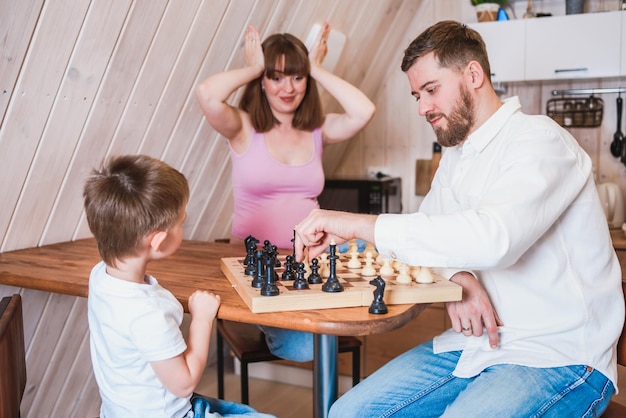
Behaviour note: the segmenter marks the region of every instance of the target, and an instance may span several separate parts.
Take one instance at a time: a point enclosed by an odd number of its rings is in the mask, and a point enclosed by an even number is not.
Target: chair
[[[228,343],[232,351],[241,363],[241,403],[249,404],[248,371],[248,364],[258,362],[280,360],[280,358],[272,354],[266,344],[264,334],[256,325],[223,320],[217,320],[217,338],[218,378],[218,398],[224,399],[224,339]],[[362,343],[357,337],[338,337],[338,352],[352,352],[352,382],[355,386],[360,380],[360,348]]]
[[[602,415],[603,418],[622,418],[626,417],[626,407],[614,401],[611,401],[608,407]],[[626,326],[625,326],[619,339],[617,347],[617,363],[623,366],[626,366]],[[622,280],[622,289],[626,296],[626,281]]]
[[[20,406],[26,383],[26,373],[25,350],[23,320],[21,296],[17,294],[9,297],[4,297],[0,302],[0,418],[16,418],[20,416]]]

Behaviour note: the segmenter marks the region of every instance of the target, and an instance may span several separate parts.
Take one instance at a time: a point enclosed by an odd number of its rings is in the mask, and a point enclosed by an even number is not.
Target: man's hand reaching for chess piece
[[[359,214],[337,211],[333,211],[318,209],[313,209],[310,214],[295,227],[295,231],[296,235],[294,244],[296,259],[298,261],[302,261],[304,257],[304,248],[308,248],[308,256],[310,260],[322,253],[330,245],[331,241],[340,244],[354,238],[360,238],[368,242],[374,242],[374,228],[377,215]]]

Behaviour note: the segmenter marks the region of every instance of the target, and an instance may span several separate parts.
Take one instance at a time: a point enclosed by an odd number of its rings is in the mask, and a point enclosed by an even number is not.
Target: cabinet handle
[[[554,72],[558,74],[558,73],[571,72],[581,72],[588,71],[588,68],[586,67],[584,67],[582,68],[561,69],[555,69]]]

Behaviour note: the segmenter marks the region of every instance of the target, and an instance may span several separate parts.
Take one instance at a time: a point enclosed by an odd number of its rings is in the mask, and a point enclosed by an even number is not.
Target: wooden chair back
[[[3,298],[0,302],[0,418],[16,418],[20,416],[20,405],[24,393],[26,382],[25,344],[23,323],[22,302],[19,293],[12,296]]]

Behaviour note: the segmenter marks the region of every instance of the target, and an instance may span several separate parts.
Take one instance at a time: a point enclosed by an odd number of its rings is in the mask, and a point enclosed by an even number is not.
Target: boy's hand
[[[189,296],[188,303],[189,310],[193,318],[206,318],[210,320],[214,320],[221,302],[220,296],[204,290],[197,290]]]

